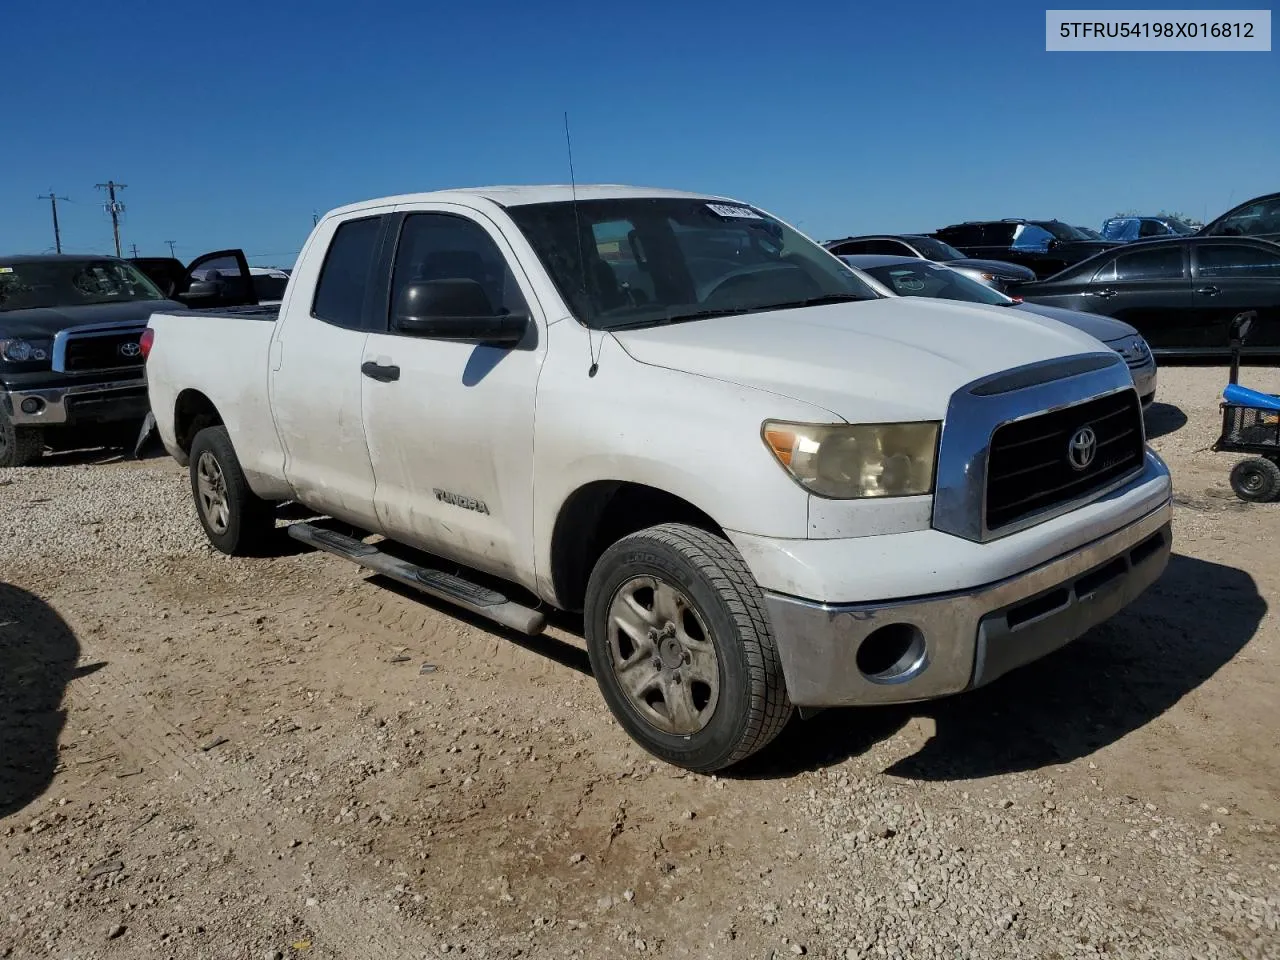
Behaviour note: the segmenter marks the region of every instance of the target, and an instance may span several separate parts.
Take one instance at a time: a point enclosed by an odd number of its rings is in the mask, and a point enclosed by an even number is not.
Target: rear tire
[[[736,549],[727,540],[696,527],[672,523],[652,527],[621,539],[602,554],[589,579],[585,613],[586,639],[593,672],[608,707],[631,737],[646,751],[674,765],[705,774],[732,766],[768,745],[783,729],[793,712],[760,590]]]
[[[189,467],[191,487],[198,517],[211,544],[222,553],[234,556],[256,555],[262,552],[274,535],[275,523],[273,505],[259,497],[250,489],[227,432],[223,425],[203,428],[192,442]]]
[[[1230,484],[1236,495],[1243,501],[1256,503],[1271,502],[1280,497],[1280,466],[1268,459],[1256,457],[1240,461],[1232,470],[1230,476]]]
[[[0,468],[11,467],[22,467],[36,460],[42,455],[44,447],[43,432],[40,428],[14,425],[9,415],[0,406]]]

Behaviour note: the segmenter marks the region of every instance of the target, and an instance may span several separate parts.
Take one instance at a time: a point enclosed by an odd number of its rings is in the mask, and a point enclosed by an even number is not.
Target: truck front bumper
[[[144,418],[149,408],[145,377],[106,382],[70,384],[44,388],[14,388],[0,393],[0,401],[14,424],[22,426],[67,426],[88,423],[102,423]]]
[[[766,588],[765,597],[791,700],[801,707],[831,707],[926,700],[973,689],[1061,647],[1121,610],[1161,576],[1170,557],[1172,508],[1166,467],[1150,453],[1147,472],[1103,503],[1084,508],[1094,523],[1107,513],[1121,521],[1107,533],[1036,563],[1043,544],[1030,545],[1030,562],[1019,572],[969,587],[878,602],[833,603],[813,601]],[[984,566],[970,559],[965,569],[945,569],[966,562],[963,549],[946,556],[944,550],[916,556],[919,584],[965,576],[964,570]],[[980,552],[1001,543],[965,545]],[[1035,540],[1034,528],[1014,537]],[[997,550],[1020,552],[1014,544],[1002,544]]]

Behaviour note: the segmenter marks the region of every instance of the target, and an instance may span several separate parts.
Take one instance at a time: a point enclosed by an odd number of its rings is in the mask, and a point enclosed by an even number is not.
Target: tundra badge
[[[455,506],[484,514],[489,514],[489,510],[484,502],[476,499],[459,495],[433,487],[434,494],[437,500]]]

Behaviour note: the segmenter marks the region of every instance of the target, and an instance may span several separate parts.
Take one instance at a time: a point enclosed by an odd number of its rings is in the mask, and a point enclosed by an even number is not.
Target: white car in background
[[[1121,355],[1129,368],[1144,409],[1154,401],[1157,382],[1157,363],[1144,338],[1130,324],[1102,315],[1025,302],[1015,296],[1007,295],[973,279],[963,272],[944,265],[910,257],[881,255],[844,255],[841,260],[858,270],[863,279],[875,284],[876,289],[892,296],[925,297],[1011,308],[1065,323],[1100,340]]]

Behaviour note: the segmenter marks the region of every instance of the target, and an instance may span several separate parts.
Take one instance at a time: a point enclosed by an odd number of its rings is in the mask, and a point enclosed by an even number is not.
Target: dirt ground
[[[651,761],[610,719],[590,675],[577,623],[565,618],[543,639],[517,638],[404,593],[336,558],[299,552],[248,562],[213,554],[198,533],[184,472],[170,461],[71,456],[0,475],[0,957],[117,958],[716,957],[1280,957],[1280,756],[1278,730],[1280,505],[1241,505],[1226,487],[1231,458],[1211,453],[1223,368],[1164,368],[1148,429],[1175,473],[1175,556],[1165,577],[1131,608],[1069,647],[976,693],[926,705],[829,712],[792,726],[769,752],[730,776],[700,778]],[[1248,369],[1246,383],[1280,392],[1280,370]]]

